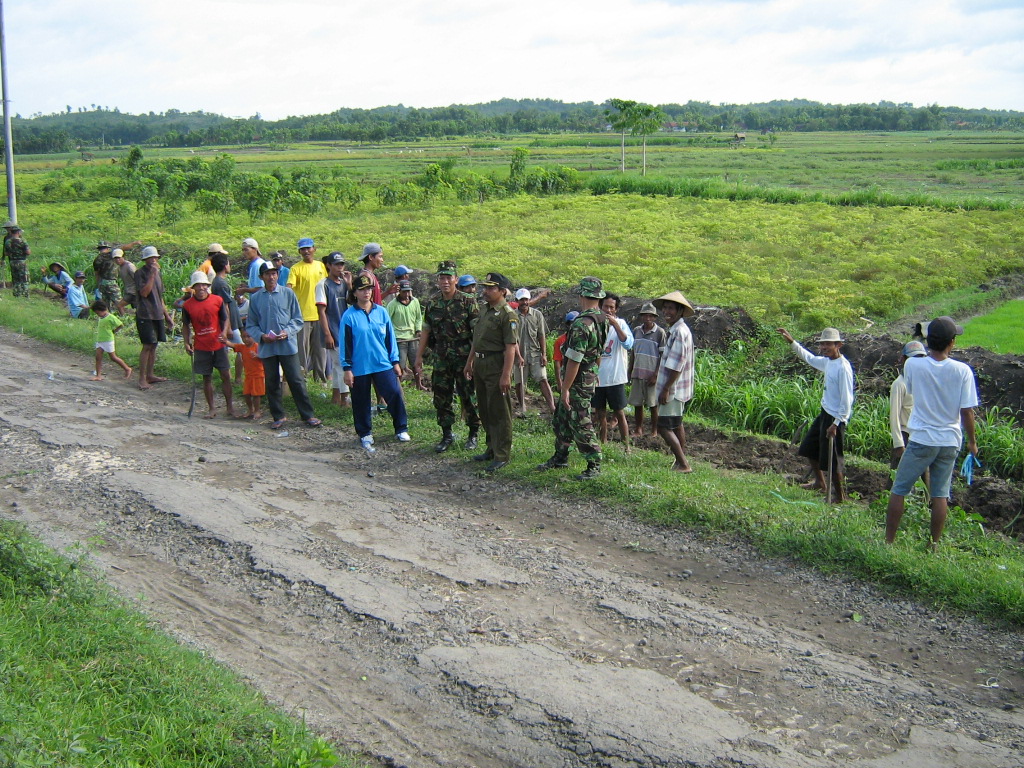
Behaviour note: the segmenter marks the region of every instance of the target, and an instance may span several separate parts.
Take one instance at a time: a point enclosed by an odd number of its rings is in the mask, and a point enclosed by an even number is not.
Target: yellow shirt
[[[318,321],[318,316],[315,300],[315,288],[317,283],[328,276],[327,270],[324,264],[317,259],[310,263],[300,261],[291,267],[287,285],[293,289],[297,297],[304,321]]]

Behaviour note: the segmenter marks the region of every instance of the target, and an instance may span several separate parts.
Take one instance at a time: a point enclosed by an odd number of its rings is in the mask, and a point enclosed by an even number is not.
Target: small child
[[[258,345],[255,341],[246,331],[241,330],[243,344],[229,344],[231,348],[241,356],[244,372],[243,395],[246,401],[247,413],[241,418],[257,420],[262,419],[261,398],[266,393],[265,380],[265,372],[262,361],[258,356]]]
[[[95,346],[95,373],[91,380],[96,381],[103,380],[101,369],[104,352],[108,353],[111,360],[122,368],[125,378],[129,378],[133,370],[119,357],[115,353],[115,346],[114,335],[123,325],[122,321],[115,315],[109,312],[107,304],[101,300],[97,300],[92,303],[91,308],[98,318]]]

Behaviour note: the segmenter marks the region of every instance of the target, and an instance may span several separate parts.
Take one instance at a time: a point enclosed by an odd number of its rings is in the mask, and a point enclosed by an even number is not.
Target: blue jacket
[[[380,372],[393,367],[399,360],[397,343],[391,319],[387,311],[381,305],[373,304],[368,312],[355,305],[348,308],[343,315],[341,321],[342,339],[339,354],[343,370],[352,372],[355,377]]]

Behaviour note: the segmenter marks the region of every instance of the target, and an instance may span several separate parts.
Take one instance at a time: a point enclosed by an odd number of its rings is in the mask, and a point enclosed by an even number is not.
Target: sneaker
[[[374,440],[372,435],[368,435],[360,438],[360,442],[361,446],[366,452],[371,454],[376,452],[373,446]]]
[[[402,442],[411,442],[411,437],[407,431],[403,431],[396,433],[396,437],[397,441]]]

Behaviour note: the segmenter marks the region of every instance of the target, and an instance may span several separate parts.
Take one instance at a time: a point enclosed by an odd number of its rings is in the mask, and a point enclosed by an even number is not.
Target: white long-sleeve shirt
[[[905,448],[903,433],[909,433],[908,424],[913,406],[913,396],[908,393],[905,381],[901,372],[894,381],[890,389],[890,430],[893,444],[893,448]]]
[[[824,372],[824,391],[821,403],[821,408],[833,418],[836,425],[848,422],[851,414],[854,396],[853,389],[853,374],[852,367],[847,359],[841,355],[834,360],[824,356],[814,355],[796,341],[792,343],[793,351],[813,368]]]

